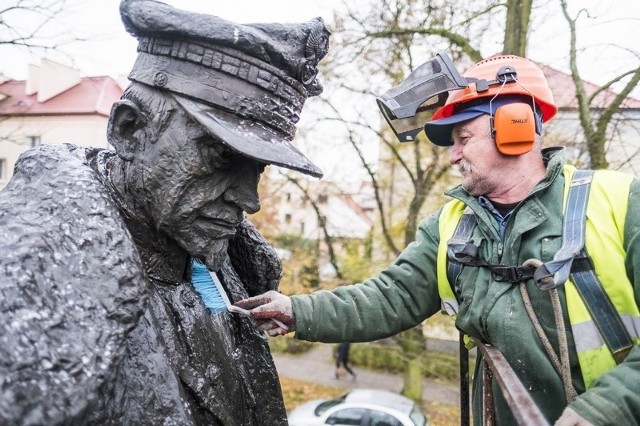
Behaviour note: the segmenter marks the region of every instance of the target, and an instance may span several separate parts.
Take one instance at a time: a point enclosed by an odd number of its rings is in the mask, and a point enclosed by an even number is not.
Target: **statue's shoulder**
[[[3,361],[0,365],[0,388],[9,389],[0,400],[0,424],[20,424],[18,420],[38,416],[37,423],[48,424],[68,423],[99,395],[100,387],[119,363],[127,333],[135,326],[145,307],[147,294],[146,279],[134,244],[115,206],[90,166],[91,150],[69,146],[47,146],[24,153],[17,163],[14,178],[0,194],[0,332],[3,337]]]
[[[274,248],[249,220],[245,219],[237,229],[235,238],[230,241],[228,253],[234,268],[244,285],[248,295],[252,296],[263,293],[269,290],[274,290],[278,288],[282,272],[281,262]]]

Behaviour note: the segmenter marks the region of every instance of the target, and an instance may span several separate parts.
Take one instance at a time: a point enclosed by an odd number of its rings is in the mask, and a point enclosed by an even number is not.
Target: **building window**
[[[290,223],[292,218],[290,214],[286,213],[284,219],[285,223],[289,224]]]
[[[41,137],[36,135],[31,135],[33,136],[27,136],[26,139],[26,143],[29,148],[33,148],[41,144]]]
[[[7,165],[6,159],[0,158],[0,181],[2,181],[6,179],[6,163]]]
[[[322,194],[318,196],[318,203],[321,204],[326,204],[328,200],[328,196],[326,194]]]
[[[300,227],[300,235],[304,236],[305,232],[305,223],[303,222],[301,222]]]

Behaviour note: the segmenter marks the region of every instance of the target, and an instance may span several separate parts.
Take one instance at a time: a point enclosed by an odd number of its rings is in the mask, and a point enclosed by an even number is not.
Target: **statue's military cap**
[[[299,171],[317,177],[322,176],[322,171],[292,145],[300,112],[307,97],[320,94],[323,90],[317,79],[317,64],[327,53],[330,34],[320,17],[304,23],[279,24],[275,23],[253,24],[237,24],[216,16],[179,10],[155,0],[122,0],[120,7],[121,17],[127,30],[138,39],[138,56],[128,79],[169,92],[183,108],[213,136],[231,148],[253,159]]]

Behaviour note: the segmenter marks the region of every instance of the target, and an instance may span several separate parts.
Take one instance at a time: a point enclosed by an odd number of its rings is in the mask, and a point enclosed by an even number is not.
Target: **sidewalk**
[[[349,378],[335,379],[334,374],[335,366],[332,355],[332,345],[326,344],[321,344],[303,355],[273,354],[273,358],[279,375],[290,378],[330,386],[348,388],[374,388],[398,392],[402,389],[403,380],[401,375],[379,372],[356,367],[352,367],[357,374],[357,378],[354,382]],[[458,386],[439,383],[425,379],[423,383],[423,400],[453,405],[459,405],[460,395]]]

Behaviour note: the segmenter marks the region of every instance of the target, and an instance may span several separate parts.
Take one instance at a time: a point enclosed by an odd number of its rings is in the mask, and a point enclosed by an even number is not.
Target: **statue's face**
[[[158,135],[156,141],[146,141],[141,161],[142,167],[138,184],[143,186],[143,191],[147,196],[147,208],[157,227],[174,239],[192,255],[205,261],[210,268],[218,269],[225,257],[229,239],[235,235],[236,227],[243,219],[243,212],[254,213],[260,209],[257,187],[260,175],[264,169],[264,165],[228,149],[219,141],[210,136],[200,125],[191,120],[183,110],[178,108],[163,132]]]

